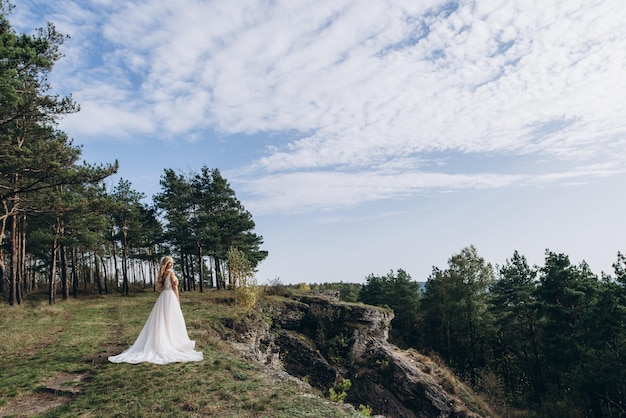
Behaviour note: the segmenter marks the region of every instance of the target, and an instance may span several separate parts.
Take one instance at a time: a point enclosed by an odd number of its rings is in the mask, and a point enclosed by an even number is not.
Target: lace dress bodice
[[[173,290],[172,285],[172,279],[171,274],[172,276],[172,272],[170,269],[166,274],[166,276],[163,285],[163,290]]]

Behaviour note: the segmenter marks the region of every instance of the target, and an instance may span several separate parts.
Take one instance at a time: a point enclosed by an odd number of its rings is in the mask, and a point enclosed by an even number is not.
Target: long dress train
[[[203,361],[203,352],[194,351],[196,342],[189,339],[185,322],[180,305],[172,286],[171,270],[164,282],[163,289],[156,302],[142,330],[133,345],[119,355],[107,357],[109,361],[115,363],[134,363],[147,362],[159,364],[178,362]]]

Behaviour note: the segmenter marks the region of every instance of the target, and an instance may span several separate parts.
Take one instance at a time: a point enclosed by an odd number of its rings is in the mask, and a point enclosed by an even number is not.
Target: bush
[[[346,399],[347,393],[351,386],[351,381],[348,379],[344,379],[336,384],[334,388],[330,388],[329,391],[330,400],[334,402],[341,403]]]

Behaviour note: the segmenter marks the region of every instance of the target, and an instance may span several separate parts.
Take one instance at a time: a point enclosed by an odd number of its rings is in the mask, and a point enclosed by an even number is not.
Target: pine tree
[[[142,193],[132,189],[130,182],[121,178],[111,194],[113,200],[112,213],[115,223],[117,232],[116,237],[121,246],[122,290],[125,295],[129,295],[129,282],[130,278],[129,267],[129,261],[131,248],[135,246],[140,240],[142,208],[141,200],[144,196]]]
[[[392,271],[384,276],[369,275],[366,279],[366,284],[360,289],[358,300],[366,304],[389,307],[394,311],[394,317],[392,321],[390,334],[393,341],[399,345],[405,346],[414,344],[418,337],[418,328],[420,301],[419,284],[411,279],[411,275],[399,268],[396,274]]]
[[[18,304],[22,302],[21,288],[24,280],[26,239],[25,230],[28,215],[41,210],[35,203],[46,201],[36,196],[43,193],[50,197],[70,185],[99,182],[117,170],[117,164],[104,166],[75,165],[81,152],[65,134],[56,128],[56,122],[60,116],[79,111],[71,96],[61,97],[51,94],[47,76],[53,66],[61,57],[59,49],[65,39],[52,24],[38,30],[34,36],[15,34],[7,18],[11,8],[7,1],[0,0],[0,200],[3,212],[0,216],[0,249],[4,248],[3,243],[6,236],[9,242],[9,303]],[[0,275],[6,275],[5,256],[0,252]]]
[[[226,265],[230,248],[235,248],[243,253],[253,269],[267,256],[267,252],[260,249],[263,239],[253,232],[255,225],[251,215],[243,206],[226,180],[216,168],[212,170],[205,166],[199,172],[187,177],[167,168],[161,179],[162,192],[155,196],[155,206],[163,211],[166,222],[166,238],[180,253],[181,260],[191,260],[195,258],[201,286],[204,281],[203,274],[205,269],[204,258],[208,257],[212,262],[215,274],[215,283],[218,288],[225,288],[227,284]],[[193,275],[183,271],[184,275],[193,281]],[[187,270],[191,271],[192,263],[180,263],[189,265]]]
[[[538,273],[536,268],[529,266],[526,258],[515,251],[512,258],[505,263],[499,270],[499,278],[490,289],[489,296],[490,310],[494,316],[496,329],[494,344],[494,368],[502,376],[509,394],[515,402],[525,404],[529,401],[538,402],[542,399],[545,389],[543,383],[542,360],[540,356],[539,344],[540,340],[536,299],[534,295],[538,282],[537,277]]]
[[[493,267],[479,256],[475,247],[471,246],[465,248],[458,254],[452,256],[448,261],[448,270],[434,269],[426,284],[422,302],[423,326],[431,331],[434,338],[427,342],[429,348],[441,353],[446,361],[463,376],[467,377],[472,384],[476,383],[478,371],[484,367],[489,358],[489,341],[492,330],[492,321],[487,309],[487,298],[488,290],[494,280]]]

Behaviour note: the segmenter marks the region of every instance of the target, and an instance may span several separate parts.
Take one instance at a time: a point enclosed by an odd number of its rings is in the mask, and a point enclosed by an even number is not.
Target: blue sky
[[[257,278],[260,283],[278,279],[284,283],[340,281],[363,282],[368,274],[382,275],[402,267],[416,280],[425,281],[434,266],[445,268],[448,258],[472,244],[487,261],[501,265],[517,250],[535,264],[542,265],[546,249],[568,255],[574,264],[586,260],[595,273],[610,272],[618,251],[626,252],[626,121],[626,4],[622,0],[554,1],[316,0],[312,1],[108,0],[20,0],[10,18],[17,31],[28,33],[50,21],[71,38],[61,48],[65,55],[49,77],[55,92],[71,93],[82,109],[59,124],[82,148],[87,162],[120,162],[119,175],[150,198],[159,191],[159,178],[167,167],[186,173],[199,170],[202,165],[220,169],[254,219],[270,256],[259,267]]]

